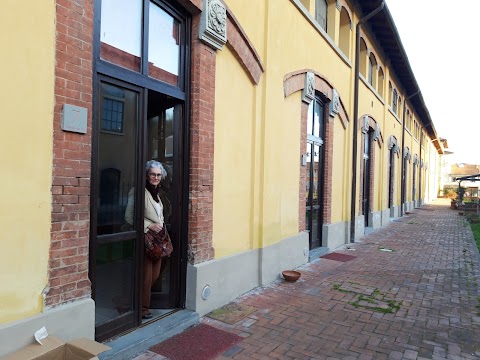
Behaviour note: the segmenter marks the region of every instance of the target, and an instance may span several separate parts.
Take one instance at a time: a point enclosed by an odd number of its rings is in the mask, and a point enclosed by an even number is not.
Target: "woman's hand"
[[[157,233],[158,233],[162,230],[163,226],[162,224],[157,223],[153,223],[149,225],[148,228],[149,229]]]

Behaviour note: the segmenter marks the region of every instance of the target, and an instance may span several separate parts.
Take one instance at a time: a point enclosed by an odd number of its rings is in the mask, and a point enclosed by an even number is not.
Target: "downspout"
[[[401,185],[401,197],[400,216],[403,216],[403,213],[404,201],[406,201],[405,190],[406,192],[405,186],[406,188],[406,180],[404,175],[405,159],[405,153],[404,155],[405,149],[404,150],[405,144],[405,132],[406,128],[405,121],[407,101],[411,99],[413,97],[420,93],[420,90],[418,90],[412,94],[406,98],[405,97],[404,104],[403,114],[402,127],[402,153],[401,172],[401,176],[402,180]]]
[[[420,136],[420,149],[419,154],[420,152],[420,157],[419,162],[420,160],[419,169],[419,201],[418,206],[421,206],[422,204],[422,172],[423,168],[422,163],[422,149],[423,135],[423,131],[421,131]]]
[[[360,29],[361,25],[383,10],[385,6],[385,0],[383,0],[379,6],[367,15],[361,19],[359,21],[356,25],[356,42],[355,65],[354,99],[354,113],[353,136],[352,181],[351,212],[350,237],[350,242],[353,243],[355,238],[356,193],[357,169],[357,156],[358,158],[357,149],[358,123],[358,94],[359,90],[360,58],[359,60],[360,52]]]

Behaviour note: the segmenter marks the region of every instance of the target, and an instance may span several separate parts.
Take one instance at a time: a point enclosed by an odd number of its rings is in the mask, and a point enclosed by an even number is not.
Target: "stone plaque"
[[[62,130],[67,131],[85,134],[87,133],[87,109],[83,107],[76,106],[67,104],[64,104],[63,109],[61,126]]]

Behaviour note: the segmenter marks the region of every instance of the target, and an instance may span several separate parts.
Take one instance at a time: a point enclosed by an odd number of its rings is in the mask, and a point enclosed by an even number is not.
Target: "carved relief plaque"
[[[226,27],[227,20],[226,7],[218,0],[203,0],[203,11],[201,17],[199,33],[199,39],[216,49],[221,50],[227,39],[227,25]]]

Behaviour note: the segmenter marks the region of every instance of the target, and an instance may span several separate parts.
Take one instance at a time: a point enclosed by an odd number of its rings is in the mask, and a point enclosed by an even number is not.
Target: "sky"
[[[449,1],[445,0],[385,0],[394,20],[411,67],[424,99],[438,136],[448,140],[448,150],[454,152],[453,159],[456,163],[480,164],[480,121],[475,105],[480,104],[480,96],[476,95],[480,84],[480,69],[479,62],[480,42],[478,38],[480,30],[478,17],[480,13],[480,0]]]

